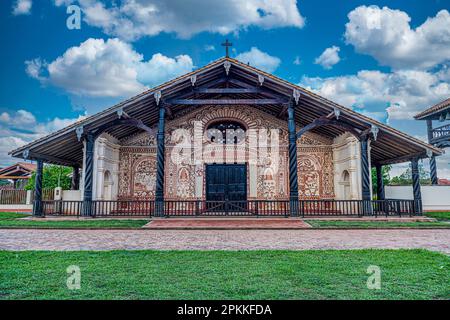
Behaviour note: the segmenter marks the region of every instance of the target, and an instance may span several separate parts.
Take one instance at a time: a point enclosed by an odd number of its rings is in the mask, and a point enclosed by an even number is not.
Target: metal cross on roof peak
[[[233,44],[228,41],[230,40],[226,39],[225,43],[220,44],[226,48],[226,56],[228,59],[229,55],[229,46],[230,48]]]

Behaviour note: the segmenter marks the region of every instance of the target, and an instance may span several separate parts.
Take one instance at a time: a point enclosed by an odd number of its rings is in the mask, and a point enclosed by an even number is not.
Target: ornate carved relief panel
[[[257,199],[287,199],[289,191],[288,152],[288,141],[287,122],[253,108],[238,106],[214,106],[200,108],[166,123],[165,199],[193,199],[204,198],[205,164],[214,161],[206,157],[200,157],[201,161],[198,161],[198,151],[206,149],[211,143],[203,132],[200,132],[201,143],[192,142],[194,134],[199,134],[195,129],[196,122],[203,130],[211,123],[217,120],[231,120],[241,122],[247,129],[246,143],[239,147],[232,146],[235,150],[233,162],[242,163],[249,163],[256,168],[256,178],[252,178],[248,175],[248,189],[254,185]],[[121,141],[120,160],[119,198],[129,198],[150,199],[154,198],[156,178],[156,138],[145,133],[141,133]],[[300,198],[334,198],[333,168],[331,142],[327,139],[308,132],[300,139],[298,149],[299,189]],[[256,150],[248,147],[252,129],[258,133],[256,138],[260,142],[263,137],[258,134],[260,128],[268,135],[269,144]],[[191,147],[190,152],[182,151],[179,144]],[[280,148],[276,148],[269,142],[276,138]],[[276,129],[276,134],[269,130]]]
[[[156,143],[155,136],[150,136],[146,133],[141,133],[127,138],[121,141],[122,147],[120,148],[119,159],[119,199],[132,199],[147,200],[154,199],[156,182],[156,150],[155,145]]]

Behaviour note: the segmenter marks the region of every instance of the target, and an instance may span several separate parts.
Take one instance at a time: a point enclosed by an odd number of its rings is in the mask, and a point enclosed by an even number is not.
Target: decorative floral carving
[[[156,182],[156,162],[154,157],[143,157],[136,163],[133,171],[132,190],[132,194],[134,198],[145,199],[153,198],[155,196]]]
[[[245,146],[236,148],[234,158],[237,163],[250,162],[250,154],[263,151],[263,156],[256,157],[256,177],[256,199],[287,199],[289,194],[288,147],[288,134],[286,122],[267,113],[254,108],[241,106],[210,106],[197,109],[187,109],[175,119],[168,122],[166,126],[165,173],[165,198],[170,199],[196,199],[195,186],[198,177],[205,179],[204,164],[212,161],[205,157],[202,163],[194,163],[194,154],[183,155],[181,163],[174,163],[172,159],[172,152],[180,139],[172,139],[171,133],[177,129],[184,129],[193,137],[195,121],[199,121],[204,129],[211,123],[217,119],[238,121],[247,127],[247,132],[251,129],[279,129],[279,154],[277,158],[270,147],[258,150]],[[145,132],[122,139],[120,153],[119,199],[132,198],[147,199],[154,198],[156,179],[156,137]],[[302,136],[298,143],[298,165],[299,197],[305,199],[334,198],[332,142],[327,138],[308,132]],[[211,144],[203,134],[203,147]],[[247,145],[250,139],[248,134],[246,140]],[[250,189],[250,179],[247,184]],[[206,196],[203,190],[202,198]]]

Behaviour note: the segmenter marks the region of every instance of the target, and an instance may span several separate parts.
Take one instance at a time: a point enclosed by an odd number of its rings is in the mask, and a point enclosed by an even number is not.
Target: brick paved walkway
[[[311,228],[311,226],[300,219],[274,218],[261,219],[259,218],[232,219],[233,218],[209,219],[199,219],[185,218],[187,219],[178,218],[176,219],[155,219],[148,223],[144,228],[151,229],[167,229],[165,230],[176,229],[180,230],[187,229],[236,229],[300,229]]]
[[[200,250],[231,250],[286,249],[297,250],[312,249],[349,249],[372,248],[423,248],[450,254],[450,230],[311,230],[306,229],[300,230],[11,230],[1,229],[0,234],[0,249],[7,250],[81,250],[150,249],[175,250],[185,249]]]

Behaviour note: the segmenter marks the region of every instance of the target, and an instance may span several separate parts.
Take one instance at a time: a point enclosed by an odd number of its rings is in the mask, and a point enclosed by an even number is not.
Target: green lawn
[[[0,228],[46,228],[50,229],[55,228],[77,228],[81,229],[98,228],[103,228],[108,229],[113,228],[117,229],[128,228],[140,228],[149,222],[149,219],[137,220],[130,219],[126,220],[98,220],[94,219],[90,220],[56,221],[49,221],[27,220],[19,219],[29,216],[25,214],[4,212],[0,212]]]
[[[425,221],[409,222],[403,222],[381,221],[349,221],[327,220],[307,220],[306,222],[310,224],[313,228],[365,228],[369,229],[376,228],[450,228],[450,223],[442,221],[430,222]]]
[[[12,252],[0,251],[0,299],[450,299],[450,258],[445,255],[423,250],[372,250],[338,251],[323,251],[122,251],[100,252]],[[67,277],[66,268],[71,265],[78,265],[81,271],[81,290],[69,291],[66,286]],[[371,264],[381,267],[381,290],[369,290],[366,285],[368,277],[367,269]]]
[[[450,212],[428,212],[430,213],[425,213],[426,216],[437,219],[438,220],[446,220],[450,221]]]

